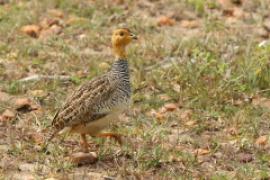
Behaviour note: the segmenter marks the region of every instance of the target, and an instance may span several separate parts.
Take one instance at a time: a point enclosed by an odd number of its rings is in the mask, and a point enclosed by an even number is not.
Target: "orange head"
[[[115,30],[114,29],[111,40],[112,42],[113,49],[116,56],[120,58],[125,58],[125,48],[132,40],[137,39],[137,36],[132,33],[128,28],[120,28]]]

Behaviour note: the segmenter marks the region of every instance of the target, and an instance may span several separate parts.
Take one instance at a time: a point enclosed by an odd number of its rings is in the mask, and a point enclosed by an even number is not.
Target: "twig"
[[[260,90],[256,91],[256,95],[257,94],[265,92],[270,91],[270,87],[269,89]]]
[[[57,76],[55,75],[52,76],[48,75],[49,76],[45,75],[33,75],[28,77],[18,80],[20,81],[18,82],[26,82],[33,81],[48,80],[56,80],[67,81],[71,80],[71,77],[70,76],[62,75]]]

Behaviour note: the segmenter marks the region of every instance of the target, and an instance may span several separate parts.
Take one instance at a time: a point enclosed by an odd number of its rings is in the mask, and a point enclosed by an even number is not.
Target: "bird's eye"
[[[120,36],[124,36],[124,32],[120,32]]]

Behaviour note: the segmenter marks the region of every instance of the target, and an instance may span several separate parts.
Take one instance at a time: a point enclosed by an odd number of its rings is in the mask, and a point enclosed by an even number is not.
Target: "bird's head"
[[[113,48],[115,55],[119,58],[125,58],[125,47],[133,41],[131,40],[136,40],[137,38],[137,36],[131,32],[128,28],[121,28],[114,30],[111,39]]]

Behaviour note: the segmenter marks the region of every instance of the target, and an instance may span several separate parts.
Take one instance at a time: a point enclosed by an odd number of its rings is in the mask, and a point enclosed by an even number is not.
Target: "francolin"
[[[120,137],[116,134],[110,133],[101,133],[102,130],[109,126],[109,124],[117,122],[119,113],[126,109],[129,105],[131,97],[131,89],[129,69],[126,53],[126,48],[132,41],[137,38],[128,28],[120,28],[115,30],[114,30],[111,38],[112,44],[112,49],[115,56],[115,60],[112,65],[110,70],[106,73],[91,80],[83,84],[76,90],[73,93],[66,101],[61,109],[56,114],[52,123],[53,133],[49,140],[51,140],[56,134],[60,134],[64,132],[75,133],[79,133],[81,137],[81,145],[84,151],[88,151],[89,146],[87,142],[86,135],[104,137],[112,137],[119,141],[120,141]]]

